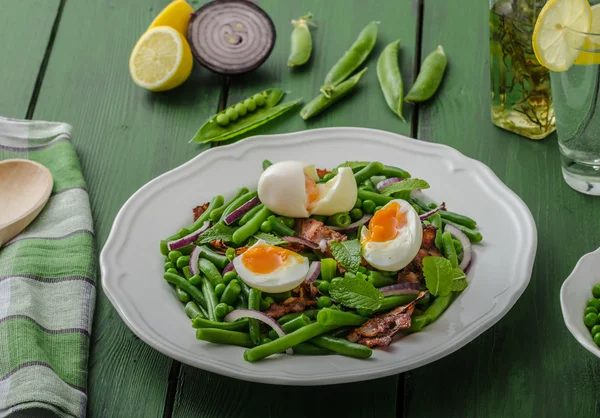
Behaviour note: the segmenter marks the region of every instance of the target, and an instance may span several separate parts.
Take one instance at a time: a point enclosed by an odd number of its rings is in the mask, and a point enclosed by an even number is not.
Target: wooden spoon
[[[49,199],[53,186],[53,180],[52,175],[48,169],[42,165],[33,161],[16,159],[0,161],[0,247],[28,226],[42,210]]]

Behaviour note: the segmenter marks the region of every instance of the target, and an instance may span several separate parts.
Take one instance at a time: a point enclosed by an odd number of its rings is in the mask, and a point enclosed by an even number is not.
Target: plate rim
[[[530,282],[537,249],[537,228],[531,211],[519,196],[501,181],[495,173],[485,164],[467,156],[447,145],[423,141],[387,131],[368,128],[344,127],[328,127],[281,134],[263,135],[249,137],[235,143],[206,150],[188,161],[170,170],[151,180],[138,189],[123,205],[116,216],[100,256],[101,285],[105,294],[121,318],[132,332],[146,343],[158,351],[187,365],[241,380],[272,384],[297,385],[311,385],[317,382],[321,385],[344,383],[373,379],[396,374],[419,367],[437,360],[456,351],[472,341],[500,320],[514,305],[521,296]],[[258,146],[262,142],[276,140],[289,142],[291,146],[295,137],[297,142],[305,135],[326,136],[333,133],[354,135],[362,133],[369,140],[373,140],[390,145],[394,145],[391,141],[446,153],[444,159],[452,161],[459,160],[469,166],[468,170],[486,178],[496,188],[504,192],[503,201],[512,200],[510,207],[516,212],[527,229],[524,238],[529,240],[523,244],[528,253],[523,255],[524,262],[523,271],[525,277],[522,281],[511,286],[513,290],[503,306],[498,310],[492,309],[457,337],[451,338],[432,353],[408,365],[393,366],[376,370],[360,371],[358,375],[340,372],[316,377],[297,377],[284,373],[267,373],[258,369],[254,374],[243,373],[216,363],[214,360],[190,358],[180,354],[177,347],[168,346],[155,339],[132,321],[126,307],[121,305],[118,297],[111,287],[113,283],[104,281],[106,274],[120,275],[109,268],[110,262],[114,262],[117,252],[110,250],[121,246],[126,235],[115,232],[122,229],[122,222],[131,205],[146,189],[158,184],[166,178],[188,169],[201,160],[214,157],[221,153],[227,155],[233,147],[243,153],[244,148]]]

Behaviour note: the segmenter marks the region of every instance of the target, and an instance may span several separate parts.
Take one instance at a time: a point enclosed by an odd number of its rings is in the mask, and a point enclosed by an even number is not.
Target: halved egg
[[[233,260],[234,266],[236,271],[243,281],[252,287],[268,293],[280,293],[293,289],[302,283],[308,273],[309,265],[308,259],[292,251],[279,247],[266,244],[263,240],[259,240],[258,242]]]
[[[262,203],[273,212],[279,215],[297,218],[308,218],[311,214],[329,216],[339,212],[351,211],[356,201],[357,195],[357,186],[351,169],[346,167],[339,169],[338,174],[326,183],[317,183],[319,178],[313,165],[297,161],[283,161],[272,165],[265,170],[259,179],[258,188],[258,196]]]
[[[376,212],[369,222],[368,227],[363,228],[361,234],[361,243],[365,260],[372,266],[380,270],[389,271],[397,271],[407,266],[416,256],[421,246],[423,231],[419,216],[412,206],[406,200],[395,199]]]

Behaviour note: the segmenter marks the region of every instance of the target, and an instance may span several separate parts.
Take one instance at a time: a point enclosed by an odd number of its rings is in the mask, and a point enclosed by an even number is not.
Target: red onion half
[[[384,296],[401,295],[409,295],[418,294],[420,291],[420,283],[405,282],[407,283],[400,283],[384,287],[379,289]]]
[[[472,258],[472,245],[468,237],[459,229],[452,225],[448,224],[445,227],[444,231],[450,233],[454,237],[462,244],[463,248],[463,258],[458,268],[466,272],[470,265]]]
[[[326,226],[329,228],[335,231],[346,234],[347,233],[351,232],[355,232],[360,226],[365,224],[371,219],[373,215],[369,214],[365,214],[361,219],[349,225],[344,227],[332,226]]]
[[[419,216],[420,220],[422,221],[428,218],[441,210],[445,210],[445,203],[442,203],[437,207],[430,211]]]
[[[290,243],[295,243],[303,245],[307,247],[315,250],[319,249],[319,246],[315,243],[311,241],[307,240],[303,238],[292,236],[283,236],[282,239]]]
[[[199,229],[181,238],[168,242],[167,245],[169,252],[189,245],[195,242],[199,235],[200,235],[208,229],[209,229],[211,224],[210,221],[206,221]]]
[[[225,224],[230,225],[242,217],[246,213],[251,209],[260,203],[259,197],[254,197],[235,210],[227,216],[224,220]]]
[[[199,258],[201,251],[201,247],[199,246],[195,246],[191,254],[190,253],[189,265],[190,271],[192,275],[196,275],[200,273],[198,264]]]
[[[235,268],[233,262],[231,262],[223,269],[222,274],[224,274],[230,271],[235,271]]]
[[[283,337],[286,333],[278,322],[272,318],[265,314],[259,311],[248,309],[236,309],[224,317],[224,322],[233,322],[239,319],[244,318],[251,318],[256,319],[266,324],[272,328],[276,332],[279,337]],[[290,349],[286,350],[286,354],[292,355],[294,350]]]
[[[380,191],[389,186],[392,184],[405,180],[402,178],[394,177],[382,181],[376,184],[376,187],[378,191]]]

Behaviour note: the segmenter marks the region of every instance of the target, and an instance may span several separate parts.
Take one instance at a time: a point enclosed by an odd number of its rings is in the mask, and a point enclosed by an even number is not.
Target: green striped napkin
[[[88,351],[96,291],[97,263],[92,221],[87,191],[76,154],[70,140],[71,126],[60,123],[14,120],[0,117],[0,160],[16,158],[33,160],[42,164],[50,170],[54,178],[53,192],[45,208],[34,222],[20,234],[0,248],[0,416],[23,417],[38,416],[85,417]]]

